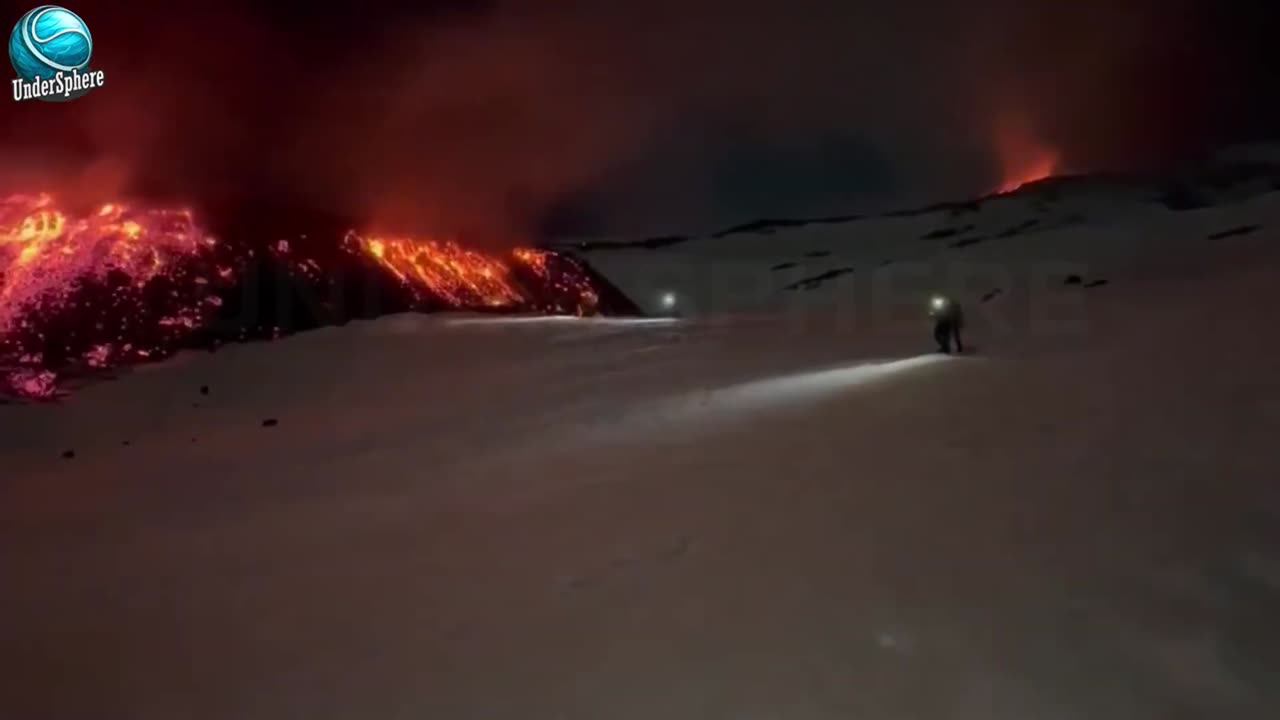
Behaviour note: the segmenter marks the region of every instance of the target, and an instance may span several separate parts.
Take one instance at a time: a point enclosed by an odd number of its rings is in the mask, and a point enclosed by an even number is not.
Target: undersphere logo
[[[90,70],[88,66],[92,55],[93,43],[88,27],[80,17],[65,8],[45,4],[28,11],[14,27],[9,40],[9,57],[18,77],[12,81],[14,101],[35,99],[59,102],[74,99],[103,84],[103,72]]]

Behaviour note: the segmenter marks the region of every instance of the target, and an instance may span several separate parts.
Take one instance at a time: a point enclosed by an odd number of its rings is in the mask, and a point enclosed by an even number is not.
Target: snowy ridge
[[[20,672],[0,679],[0,717],[261,718],[1057,718],[1276,717],[1280,638],[1272,620],[1280,599],[1280,494],[1276,489],[1280,394],[1272,297],[1280,280],[1280,192],[1182,212],[1117,192],[1067,199],[1043,212],[1029,195],[990,200],[978,214],[931,213],[700,239],[653,249],[587,251],[587,260],[638,301],[674,289],[688,317],[677,321],[561,320],[395,316],[177,360],[83,389],[58,406],[0,407],[0,587],[5,588],[0,638]],[[930,357],[918,299],[938,286],[952,287],[972,308],[975,357]],[[794,281],[850,265],[854,270],[808,290],[783,290]],[[959,225],[974,229],[942,237],[923,237]],[[1033,217],[1041,224],[998,238]]]
[[[1158,189],[1130,182],[1081,181],[1032,187],[1018,193],[932,211],[863,218],[837,223],[820,223],[758,232],[696,238],[661,248],[615,248],[582,252],[586,259],[636,301],[657,313],[657,298],[667,291],[678,292],[686,313],[707,314],[831,302],[832,295],[851,295],[850,289],[925,280],[937,287],[968,281],[963,275],[1004,274],[1010,282],[1033,280],[1035,275],[1055,272],[1103,277],[1206,248],[1211,235],[1243,224],[1276,227],[1276,194],[1269,185],[1247,187],[1189,211],[1170,210]],[[989,288],[952,288],[977,293],[979,299]],[[820,290],[815,293],[791,294],[788,290]]]

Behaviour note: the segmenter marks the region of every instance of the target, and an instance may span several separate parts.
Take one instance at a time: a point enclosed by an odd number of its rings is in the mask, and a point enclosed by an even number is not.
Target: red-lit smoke
[[[1001,170],[1001,182],[995,192],[1006,193],[1014,191],[1030,183],[1049,178],[1061,171],[1061,159],[1058,151],[1038,138],[1026,120],[1017,114],[1010,114],[1001,118],[996,127],[994,143]]]

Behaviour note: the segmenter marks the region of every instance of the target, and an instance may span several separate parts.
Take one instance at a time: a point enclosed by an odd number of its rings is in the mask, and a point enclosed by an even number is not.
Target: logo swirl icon
[[[10,60],[18,76],[15,81],[15,99],[65,100],[80,95],[90,87],[97,86],[82,78],[93,73],[88,67],[93,51],[93,40],[87,25],[77,14],[60,6],[42,5],[31,10],[21,17],[10,35],[8,47]]]

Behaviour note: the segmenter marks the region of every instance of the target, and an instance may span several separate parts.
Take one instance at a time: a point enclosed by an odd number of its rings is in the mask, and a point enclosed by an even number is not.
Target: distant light
[[[946,299],[940,296],[935,296],[932,300],[932,307],[936,310],[940,310],[944,308],[947,303]]]
[[[660,302],[663,309],[667,310],[671,310],[675,308],[677,303],[677,295],[673,292],[664,292],[660,298]]]

